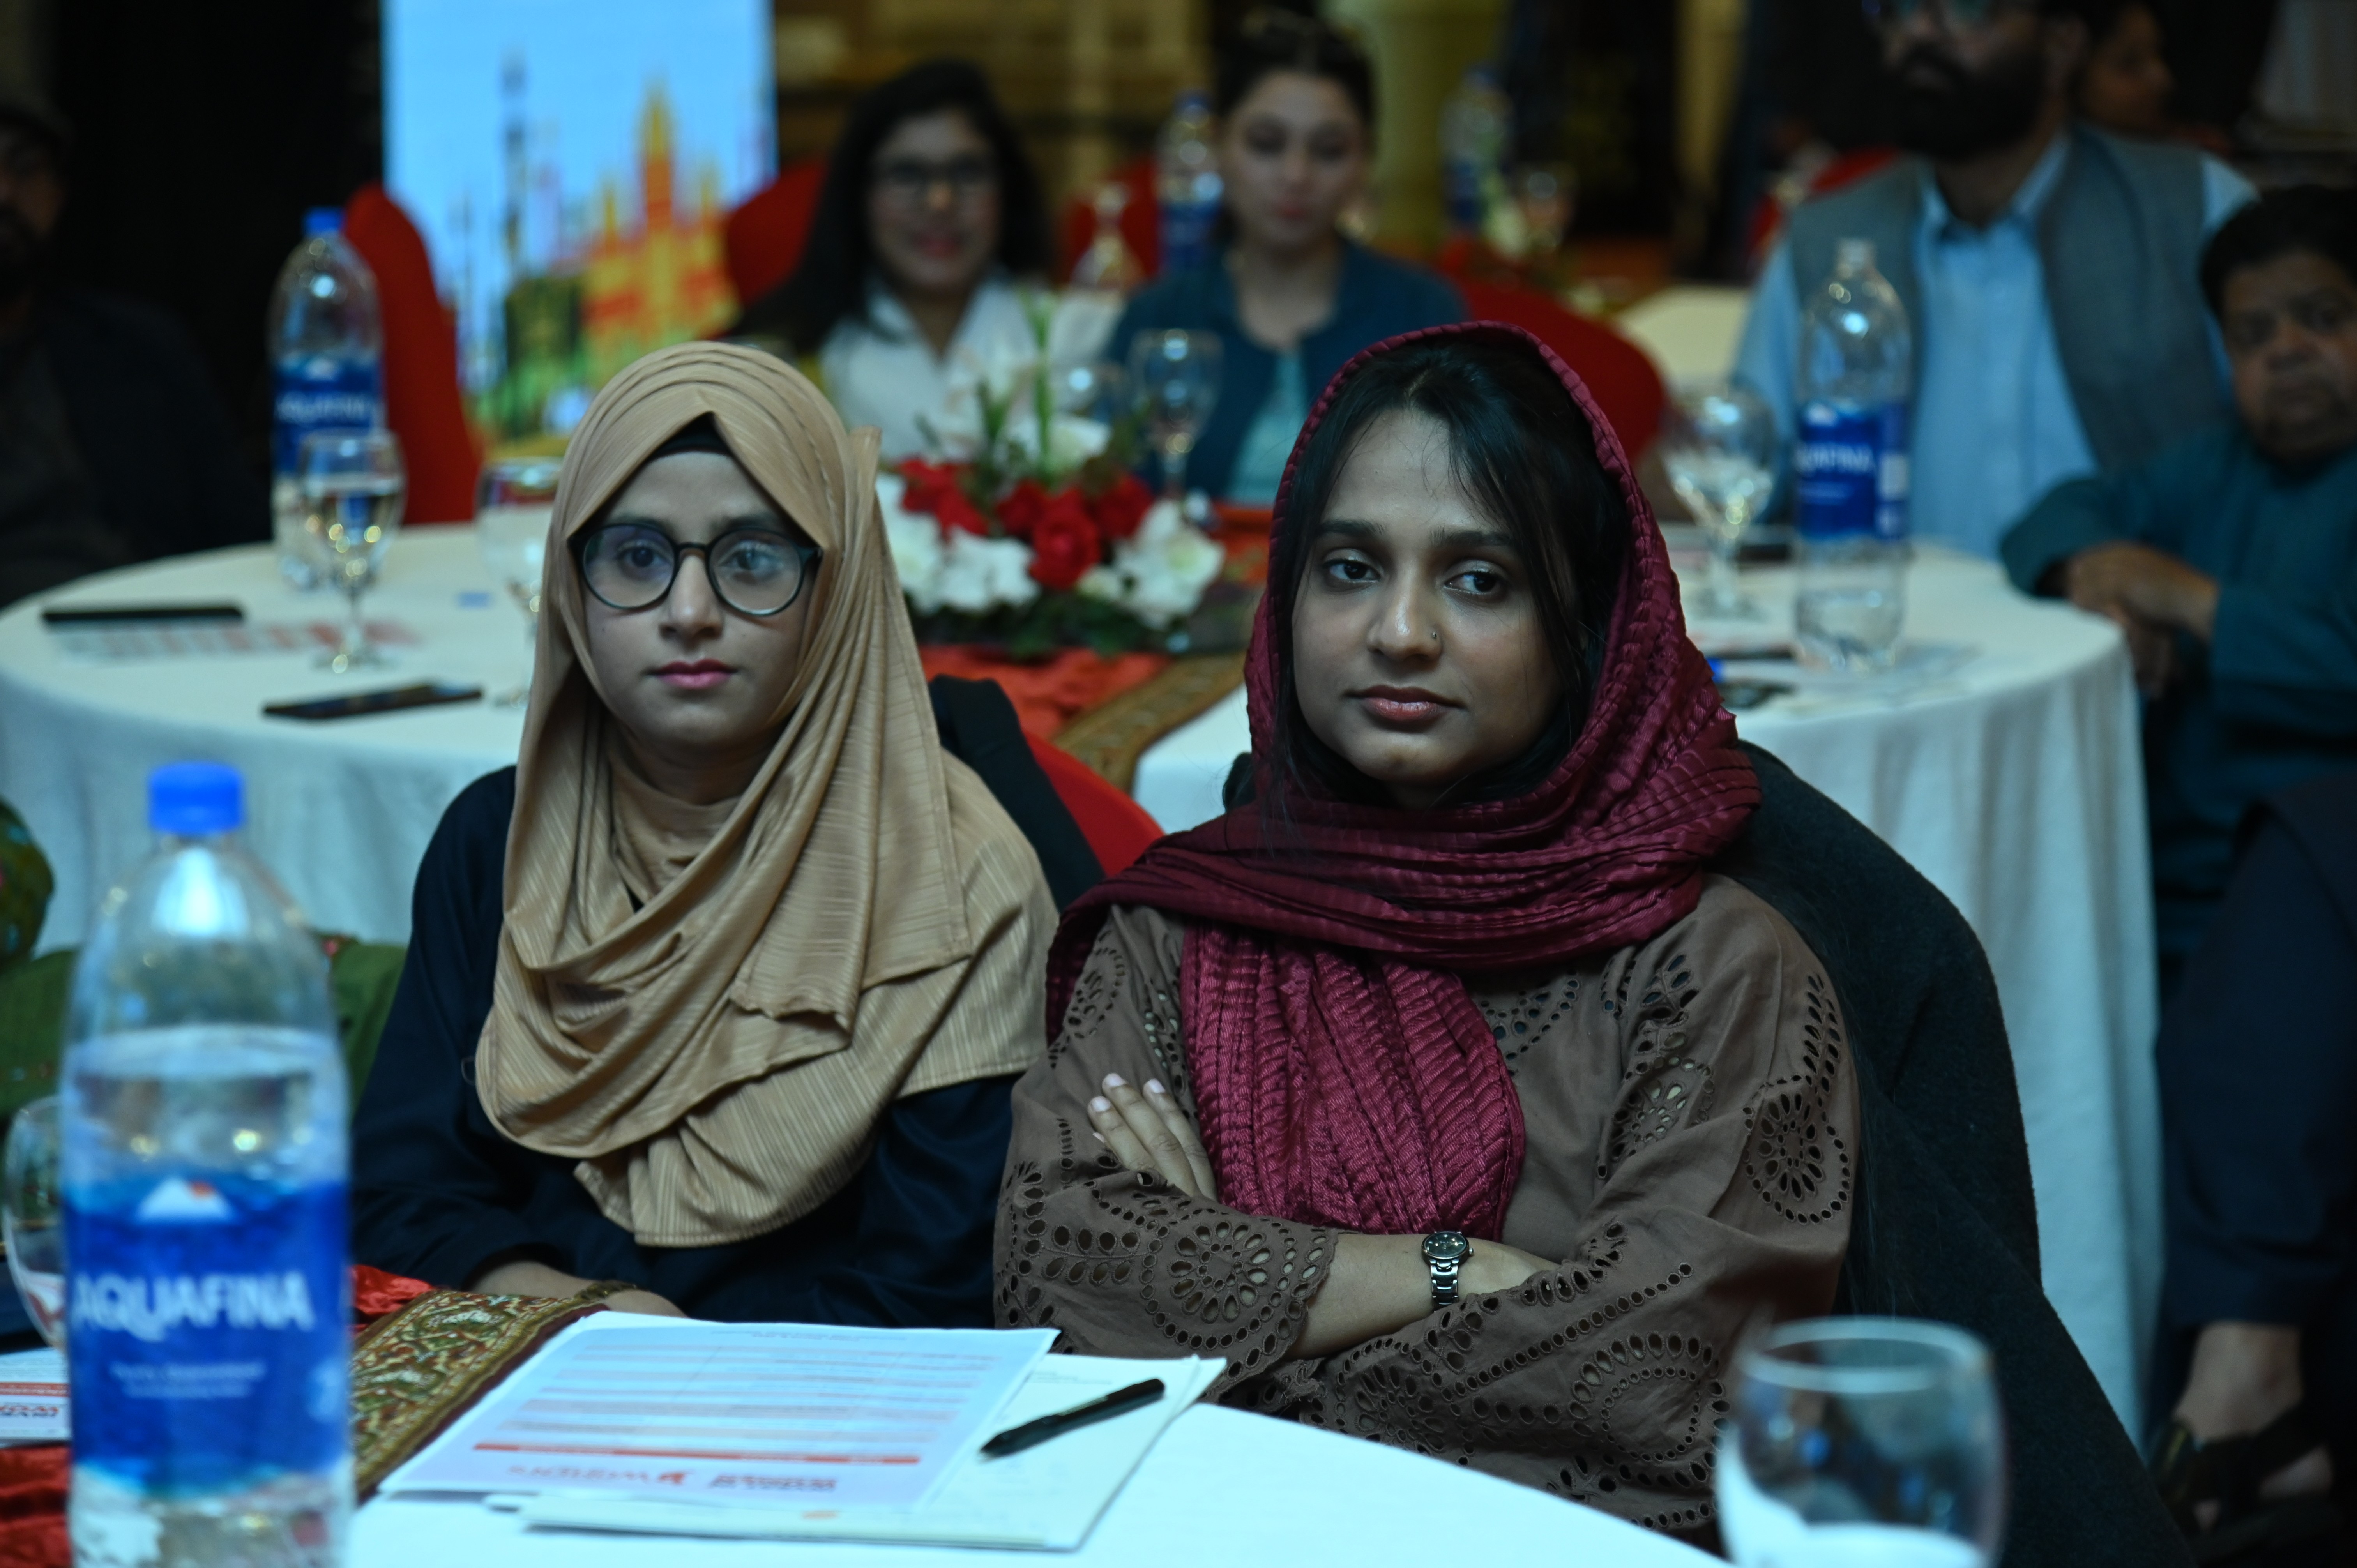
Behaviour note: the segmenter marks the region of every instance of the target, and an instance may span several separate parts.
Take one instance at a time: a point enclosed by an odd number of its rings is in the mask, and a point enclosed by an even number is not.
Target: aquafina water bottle
[[[1200,265],[1210,259],[1223,188],[1211,139],[1212,118],[1209,100],[1198,91],[1180,95],[1175,112],[1160,132],[1157,146],[1157,199],[1159,210],[1160,273],[1173,276]]]
[[[347,1241],[348,1097],[324,957],[272,878],[236,844],[242,814],[241,776],[217,764],[160,768],[149,782],[156,853],[107,898],[74,972],[64,1068],[62,1167],[72,1427],[70,1526],[77,1568],[330,1568],[341,1561],[350,1508]]]
[[[1909,402],[1911,391],[1911,334],[1905,310],[1890,284],[1876,269],[1870,242],[1842,240],[1834,273],[1808,301],[1802,317],[1798,390],[1800,405],[1793,466],[1800,567],[1795,630],[1803,658],[1820,667],[1850,670],[1887,669],[1896,657],[1903,624],[1909,510]]]
[[[382,332],[376,282],[367,264],[341,234],[341,212],[327,207],[306,214],[304,240],[288,257],[275,285],[268,317],[266,349],[272,368],[272,501],[274,533],[282,571],[298,585],[312,586],[320,577],[303,537],[307,510],[295,468],[304,437],[321,429],[374,429],[383,424]]]

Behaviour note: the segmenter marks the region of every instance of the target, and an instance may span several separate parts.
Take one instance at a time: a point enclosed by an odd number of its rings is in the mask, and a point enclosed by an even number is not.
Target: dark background
[[[231,4],[169,4],[160,0],[59,0],[50,19],[49,91],[76,132],[68,202],[59,236],[59,265],[65,278],[137,295],[170,308],[196,337],[258,472],[264,468],[268,405],[263,336],[269,295],[278,271],[301,237],[304,210],[341,202],[382,172],[376,0],[235,0]]]

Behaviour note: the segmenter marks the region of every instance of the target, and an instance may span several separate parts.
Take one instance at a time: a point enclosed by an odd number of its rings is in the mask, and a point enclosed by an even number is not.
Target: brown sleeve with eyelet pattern
[[[1313,1226],[1251,1217],[1180,1192],[1155,1176],[1125,1172],[1095,1139],[1084,1111],[1108,1072],[1137,1084],[1157,1078],[1194,1113],[1179,1032],[1178,971],[1183,927],[1150,908],[1119,908],[1109,915],[1071,994],[1060,1032],[1013,1090],[1014,1129],[997,1230],[996,1317],[1001,1326],[1051,1326],[1063,1331],[1058,1348],[1083,1353],[1138,1358],[1202,1355],[1230,1363],[1212,1392],[1217,1398],[1279,1362],[1297,1339],[1331,1255],[1333,1232]]]

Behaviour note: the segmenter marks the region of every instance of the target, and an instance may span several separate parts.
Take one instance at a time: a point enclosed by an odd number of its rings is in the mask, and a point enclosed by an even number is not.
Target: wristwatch
[[[1469,1238],[1462,1230],[1448,1230],[1430,1233],[1423,1240],[1422,1252],[1430,1271],[1432,1300],[1437,1308],[1454,1305],[1459,1297],[1458,1277],[1460,1266],[1471,1251]]]

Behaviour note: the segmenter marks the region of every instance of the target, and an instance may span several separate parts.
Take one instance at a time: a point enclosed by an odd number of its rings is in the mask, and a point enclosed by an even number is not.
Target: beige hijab
[[[478,1064],[479,1093],[493,1123],[518,1144],[578,1161],[576,1174],[607,1216],[651,1246],[726,1244],[789,1224],[837,1191],[864,1163],[879,1113],[896,1097],[985,1076],[1022,1072],[1042,1051],[1044,950],[1055,919],[1036,856],[973,773],[942,754],[876,504],[877,432],[849,432],[808,380],[771,356],[739,347],[692,343],[645,357],[605,387],[572,441],[551,524],[545,602],[505,862],[504,927]],[[784,728],[745,794],[716,807],[665,798],[630,769],[587,660],[584,593],[567,545],[669,436],[706,413],[752,479],[823,549],[799,673],[776,716]]]

